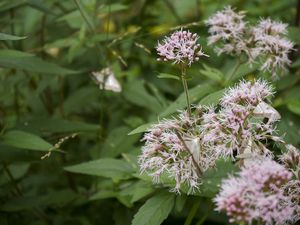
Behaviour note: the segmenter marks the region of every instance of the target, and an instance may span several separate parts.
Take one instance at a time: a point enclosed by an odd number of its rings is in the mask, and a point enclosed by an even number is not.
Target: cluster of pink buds
[[[284,186],[292,179],[292,173],[288,171],[285,167],[268,158],[258,158],[243,166],[237,177],[231,177],[223,181],[220,192],[214,200],[217,206],[216,210],[225,212],[230,219],[230,222],[234,222],[244,224],[252,224],[255,222],[261,222],[269,225],[274,224],[279,225],[286,224],[289,222],[295,222],[297,215],[297,207],[290,196],[285,191]]]
[[[246,22],[243,21],[244,17],[244,12],[235,12],[231,7],[227,7],[223,10],[218,12],[207,20],[205,25],[209,26],[209,31],[210,35],[208,39],[208,44],[210,45],[214,44],[216,52],[219,54],[225,53],[242,57],[242,53],[248,58],[249,63],[260,63],[260,69],[263,71],[269,71],[274,77],[279,72],[285,70],[286,66],[289,66],[291,62],[288,58],[288,54],[293,50],[294,43],[285,38],[287,25],[280,22],[276,22],[269,19],[263,19],[255,26],[251,26]]]
[[[192,63],[199,60],[201,56],[208,56],[203,53],[201,45],[197,43],[199,36],[188,31],[181,30],[177,31],[170,35],[170,37],[166,37],[163,41],[163,44],[159,43],[156,48],[159,56],[158,60],[171,61],[175,64],[182,64],[191,66]]]

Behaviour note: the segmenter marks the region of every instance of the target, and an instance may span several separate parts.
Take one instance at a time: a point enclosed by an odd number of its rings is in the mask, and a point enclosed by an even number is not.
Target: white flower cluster
[[[293,49],[294,44],[284,37],[287,33],[287,25],[280,22],[276,22],[269,19],[263,19],[255,26],[251,26],[243,20],[245,15],[244,12],[236,12],[229,6],[223,10],[218,12],[206,20],[206,25],[209,26],[209,31],[210,35],[208,39],[208,45],[216,45],[215,51],[219,54],[225,53],[226,54],[236,55],[242,58],[242,54],[246,56],[251,64],[257,62],[261,63],[260,70],[271,72],[274,77],[279,72],[285,70],[288,65],[292,62],[288,59],[288,55]]]
[[[195,107],[191,116],[184,110],[177,118],[164,120],[152,126],[145,135],[143,139],[145,143],[139,158],[139,162],[142,172],[146,172],[153,177],[154,181],[158,182],[160,177],[165,175],[175,180],[176,184],[174,191],[179,192],[181,185],[187,184],[192,192],[201,182],[201,174],[209,168],[215,166],[215,161],[219,158],[241,158],[243,162],[246,154],[262,155],[270,155],[270,152],[263,143],[267,140],[281,140],[275,135],[274,126],[274,122],[279,119],[278,114],[275,110],[264,101],[273,94],[272,89],[265,81],[259,80],[253,83],[249,81],[242,81],[236,86],[226,91],[224,96],[220,101],[219,107],[209,107],[199,106]]]

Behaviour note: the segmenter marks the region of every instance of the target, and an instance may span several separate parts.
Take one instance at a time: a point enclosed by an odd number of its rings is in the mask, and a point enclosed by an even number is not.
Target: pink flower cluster
[[[189,192],[193,192],[200,184],[200,178],[201,173],[213,165],[216,159],[213,151],[212,153],[201,151],[198,125],[200,122],[201,118],[196,115],[189,116],[187,111],[183,111],[175,118],[162,121],[159,123],[152,126],[144,136],[143,140],[145,144],[142,149],[142,153],[139,158],[139,161],[141,172],[146,172],[153,177],[153,182],[159,182],[161,177],[165,176],[170,178],[176,182],[175,187],[171,190],[178,193],[180,188],[185,183],[190,187]],[[199,109],[195,109],[196,112]]]
[[[192,63],[199,60],[201,56],[208,56],[203,53],[201,45],[197,43],[199,36],[188,31],[181,30],[182,29],[173,33],[170,37],[166,37],[163,41],[163,44],[159,43],[156,48],[159,56],[161,57],[157,60],[169,61],[173,61],[175,65],[176,64],[185,64],[190,66]]]
[[[297,208],[292,199],[284,190],[284,185],[290,181],[292,177],[292,173],[288,171],[285,167],[268,158],[258,158],[252,161],[242,168],[237,177],[231,177],[223,181],[220,193],[216,196],[214,200],[217,206],[216,210],[225,212],[230,218],[230,222],[253,224],[254,221],[269,225],[273,224],[280,225],[286,224],[290,222],[295,222],[297,212]]]
[[[275,139],[281,140],[275,136],[274,123],[278,117],[277,115],[277,111],[267,104],[264,101],[273,94],[271,86],[261,79],[253,83],[246,81],[241,81],[233,88],[228,89],[220,101],[220,109],[217,114],[214,110],[210,110],[204,113],[202,126],[200,127],[201,131],[201,138],[203,141],[203,146],[211,151],[216,151],[219,156],[227,157],[229,156],[233,157],[238,154],[250,153],[269,154],[269,150],[261,143],[262,140]],[[270,118],[266,121],[260,120],[252,120],[257,117]],[[265,104],[269,107],[260,107]]]
[[[261,59],[262,63],[261,70],[265,71],[269,71],[273,73],[277,70],[285,70],[286,65],[290,65],[291,61],[288,59],[288,55],[293,48],[294,44],[282,36],[287,34],[287,25],[280,22],[276,22],[269,19],[261,20],[257,27],[252,28],[252,34],[256,47],[252,51],[254,57],[262,55]]]
[[[243,154],[267,155],[271,154],[264,144],[266,140],[282,140],[275,135],[274,126],[275,119],[270,120],[270,108],[267,114],[264,114],[264,108],[260,109],[259,117],[267,118],[267,120],[257,119],[255,113],[264,101],[272,95],[272,89],[265,81],[259,80],[254,83],[242,81],[233,88],[226,91],[224,97],[221,98],[219,107],[210,107],[198,106],[194,108],[191,116],[185,111],[181,112],[176,118],[165,120],[152,126],[144,136],[143,140],[145,143],[140,156],[139,161],[142,172],[147,172],[157,183],[164,173],[177,182],[174,191],[179,192],[180,187],[185,183],[189,186],[191,191],[199,186],[201,182],[201,174],[209,168],[214,166],[217,159],[230,157],[234,158]]]
[[[265,99],[273,95],[273,91],[272,88],[266,81],[262,80],[258,80],[258,81],[252,84],[251,82],[247,81],[242,81],[236,86],[228,89],[225,93],[221,100],[221,104],[222,106],[226,106],[232,104],[236,104],[248,106],[256,106]]]
[[[205,25],[209,26],[209,31],[210,35],[208,38],[208,45],[216,45],[215,51],[219,54],[225,53],[226,54],[236,55],[240,57],[243,53],[248,58],[249,63],[260,63],[260,69],[263,71],[270,71],[274,77],[278,71],[282,71],[286,69],[286,66],[289,66],[291,62],[288,58],[288,54],[293,50],[294,43],[285,38],[287,25],[280,22],[276,22],[269,19],[263,19],[255,26],[251,26],[244,22],[244,12],[236,12],[230,7],[225,7],[224,10],[218,12],[207,20]]]
[[[237,12],[239,13],[234,12],[230,6],[226,6],[224,10],[218,12],[207,20],[205,22],[209,27],[209,33],[212,35],[208,37],[208,45],[216,44],[221,41],[226,42],[221,48],[217,46],[216,50],[218,54],[226,53],[227,54],[241,54],[245,48],[245,44],[242,40],[245,32],[246,32],[246,24],[243,20],[244,16],[245,16],[243,12]]]

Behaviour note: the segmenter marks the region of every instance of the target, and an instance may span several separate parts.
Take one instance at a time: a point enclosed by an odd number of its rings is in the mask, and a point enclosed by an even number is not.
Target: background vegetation
[[[202,195],[198,196],[176,195],[168,192],[168,185],[153,185],[150,178],[140,175],[136,160],[141,148],[140,138],[147,124],[169,116],[186,105],[180,81],[172,79],[160,79],[166,74],[176,74],[177,68],[169,64],[158,62],[154,46],[168,33],[183,26],[200,35],[200,42],[210,58],[205,58],[188,70],[191,99],[194,103],[211,104],[217,101],[225,87],[242,77],[252,79],[262,75],[255,67],[250,68],[246,65],[240,68],[231,82],[224,82],[237,60],[227,56],[218,57],[206,43],[207,29],[202,22],[216,11],[228,5],[247,11],[248,18],[254,23],[262,16],[280,20],[290,25],[288,37],[300,45],[300,1],[292,0],[224,0],[220,1],[202,0],[68,0],[0,0],[0,7],[0,159],[0,224],[70,224],[74,225],[113,224],[155,225],[167,218],[162,224],[227,224],[226,216],[215,213],[210,199],[218,190],[220,179],[232,169],[220,162],[218,172],[212,176],[211,171],[206,172]],[[293,63],[288,73],[275,82],[277,92],[274,99],[274,106],[283,116],[278,128],[279,132],[285,135],[286,141],[299,147],[300,137],[300,65],[299,52],[295,51],[291,56]],[[98,71],[110,66],[123,87],[121,93],[100,90],[90,77],[91,71]]]

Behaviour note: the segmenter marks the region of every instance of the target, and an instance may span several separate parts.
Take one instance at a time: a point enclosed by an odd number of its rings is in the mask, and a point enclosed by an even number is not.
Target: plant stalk
[[[184,90],[186,97],[187,107],[189,116],[191,116],[191,107],[189,95],[187,82],[186,79],[186,67],[187,66],[183,65],[181,67],[181,79]]]

